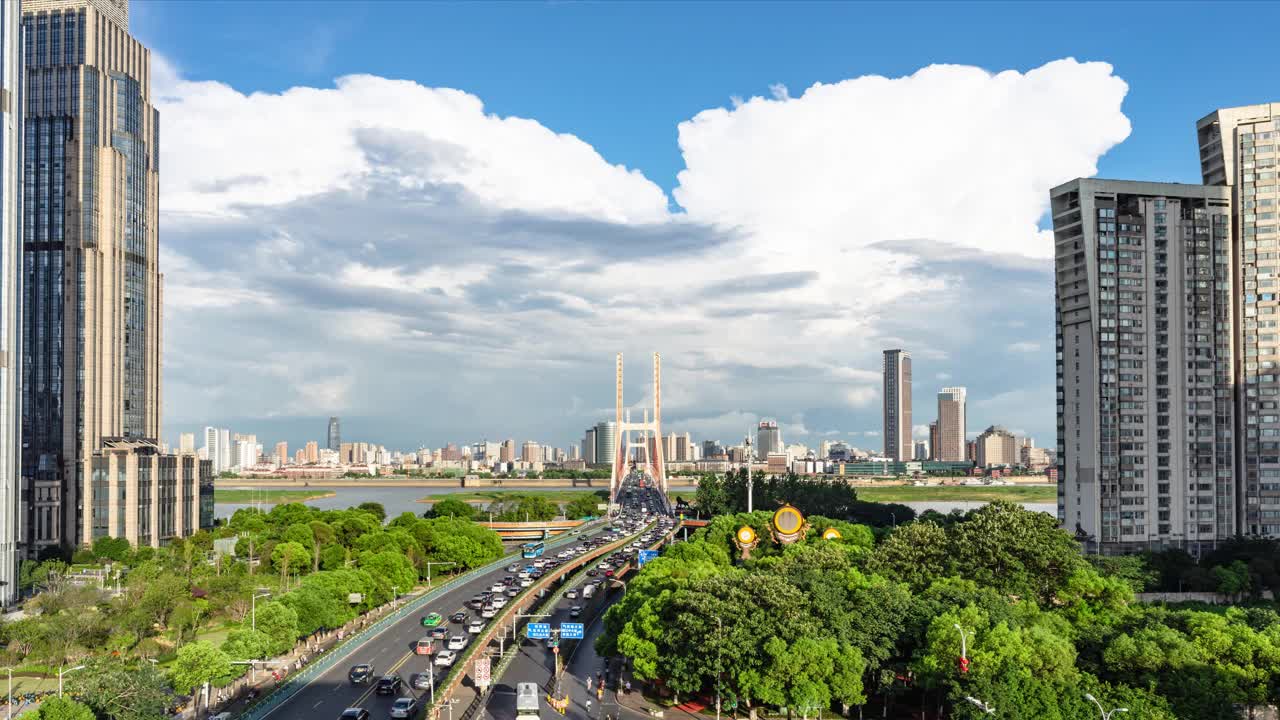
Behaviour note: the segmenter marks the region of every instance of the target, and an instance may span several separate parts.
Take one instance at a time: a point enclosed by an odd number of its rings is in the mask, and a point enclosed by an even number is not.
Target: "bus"
[[[526,543],[521,546],[522,554],[523,558],[528,559],[540,557],[543,553],[545,548],[545,543],[540,541]]]

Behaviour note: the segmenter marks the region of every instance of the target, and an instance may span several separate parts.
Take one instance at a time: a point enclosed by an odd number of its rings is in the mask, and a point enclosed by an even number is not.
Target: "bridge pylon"
[[[644,449],[644,461],[648,474],[664,497],[668,489],[662,443],[661,422],[661,356],[657,353],[653,353],[653,412],[650,418],[648,407],[644,409],[643,421],[638,422],[632,421],[630,409],[624,407],[623,392],[624,363],[622,352],[616,355],[615,432],[615,455],[613,459],[610,486],[610,503],[615,502],[618,490],[627,473],[627,468],[633,450]]]

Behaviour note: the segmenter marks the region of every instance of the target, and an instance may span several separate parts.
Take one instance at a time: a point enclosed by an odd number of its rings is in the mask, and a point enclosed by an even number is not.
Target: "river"
[[[316,485],[305,489],[320,492],[334,492],[334,496],[307,501],[307,505],[323,509],[344,509],[365,502],[376,502],[383,505],[390,519],[406,511],[419,515],[430,508],[430,504],[416,502],[426,495],[446,495],[460,490],[453,487],[328,487]],[[979,508],[987,503],[976,501],[959,501],[925,502],[902,502],[919,513],[931,509],[945,514],[956,508],[964,511]],[[215,507],[215,516],[219,518],[230,517],[239,508],[252,507],[253,503],[217,503]],[[1026,509],[1056,515],[1056,505],[1049,503],[1023,503]],[[503,487],[502,492],[534,492],[545,491],[549,488]],[[691,487],[672,487],[672,492],[683,493],[691,500],[695,490]],[[270,504],[263,504],[264,509],[270,509]]]

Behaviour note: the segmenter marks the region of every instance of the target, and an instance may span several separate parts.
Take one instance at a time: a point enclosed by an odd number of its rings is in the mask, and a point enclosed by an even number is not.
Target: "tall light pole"
[[[745,439],[745,458],[747,474],[747,513],[753,512],[753,483],[751,471],[752,471],[752,446],[750,433],[750,429]]]
[[[959,632],[961,640],[961,658],[967,660],[967,636],[965,630],[957,623],[952,626]]]
[[[992,706],[972,696],[966,696],[965,699],[979,708],[983,712],[990,715],[995,713],[995,708]]]
[[[393,591],[393,599],[391,605],[394,610],[396,603],[398,599],[398,586],[392,586],[391,588]]]
[[[1085,693],[1085,697],[1096,705],[1100,711],[1102,720],[1111,720],[1114,713],[1126,713],[1130,711],[1126,708],[1120,707],[1115,708],[1110,711],[1106,711],[1104,707],[1097,698],[1090,693]]]
[[[427,570],[428,589],[432,586],[432,574],[431,567],[437,565],[444,566],[448,566],[456,564],[455,562],[433,561],[426,562]],[[490,518],[492,522],[492,513],[490,513]]]
[[[251,599],[251,629],[256,632],[256,599],[263,597],[269,597],[271,593],[259,587],[254,593]]]
[[[6,668],[8,675],[8,697],[6,709],[6,714],[7,720],[12,720],[12,667]]]
[[[722,667],[721,663],[722,657],[722,622],[720,617],[716,615],[715,619],[717,623],[717,664],[716,668],[717,672],[716,693],[716,720],[720,720],[721,708],[722,703],[721,698],[721,683]]]
[[[70,668],[65,668],[61,666],[59,668],[58,679],[59,685],[58,694],[61,698],[63,694],[63,678],[64,674],[76,671],[85,668],[84,664]]]

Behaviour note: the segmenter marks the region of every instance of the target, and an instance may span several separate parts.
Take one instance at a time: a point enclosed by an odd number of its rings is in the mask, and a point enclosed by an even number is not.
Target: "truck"
[[[539,720],[540,716],[539,689],[536,683],[530,682],[517,683],[516,712],[516,720]]]
[[[595,589],[595,585],[589,583],[583,586],[581,595],[583,599],[590,599],[594,595]]]

